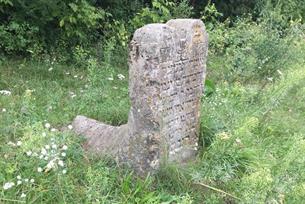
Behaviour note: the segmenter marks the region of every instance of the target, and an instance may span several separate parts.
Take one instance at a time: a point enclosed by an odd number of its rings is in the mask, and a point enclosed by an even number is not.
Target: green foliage
[[[175,0],[174,2],[174,6],[172,7],[170,7],[172,18],[189,18],[194,15],[194,9],[190,4],[188,0],[180,0],[182,1]]]
[[[203,100],[202,123],[210,129],[214,128],[214,137],[211,144],[203,155],[200,172],[194,171],[194,179],[229,192],[241,199],[240,203],[266,203],[274,201],[293,202],[298,203],[300,198],[304,192],[302,189],[301,184],[304,178],[300,170],[303,165],[304,153],[301,153],[304,147],[303,136],[304,129],[301,123],[303,115],[304,105],[301,104],[301,100],[303,91],[305,73],[302,64],[283,72],[283,78],[274,84],[271,83],[262,90],[257,86],[247,84],[245,87],[240,84],[229,85],[225,82],[219,84],[216,92]],[[209,194],[206,201],[215,202],[224,202],[227,198],[221,198],[221,195]],[[261,91],[260,95],[257,97],[257,91]],[[212,124],[223,124],[217,126]]]
[[[216,8],[214,3],[211,3],[210,0],[206,6],[205,6],[203,11],[201,13],[201,19],[206,23],[208,27],[211,27],[216,24],[217,25],[219,18],[223,16],[223,14],[219,12]]]
[[[152,8],[147,7],[142,9],[142,11],[140,12],[132,19],[131,24],[135,28],[137,28],[149,23],[162,23],[173,18],[184,18],[188,17],[192,15],[192,7],[189,6],[188,1],[184,0],[180,2],[176,1],[162,0],[153,0],[152,3]]]
[[[305,15],[305,2],[301,0],[260,0],[262,1],[258,1],[257,6],[258,10],[260,10],[260,14],[264,19],[268,19],[269,22],[273,24],[273,26],[280,28],[285,27],[289,24],[291,20],[293,21],[300,20],[304,23]]]
[[[8,24],[4,25],[0,25],[0,50],[4,51],[7,53],[25,53],[23,52],[31,53],[35,53],[39,54],[41,51],[41,44],[37,39],[39,29],[36,27],[30,26],[29,24],[25,23],[18,23],[13,21]]]
[[[301,50],[296,44],[299,38],[297,32],[280,31],[274,28],[267,22],[254,23],[250,18],[237,20],[236,22],[229,24],[229,22],[220,23],[208,28],[214,35],[210,36],[210,53],[214,56],[221,56],[226,63],[221,68],[224,72],[222,73],[228,81],[236,81],[245,82],[245,81],[258,79],[265,80],[272,80],[280,76],[282,71],[291,63],[300,59],[300,52]],[[301,29],[300,25],[295,27],[295,31]]]
[[[80,39],[80,40],[84,40],[87,36],[87,32],[88,32],[100,27],[99,21],[103,21],[109,14],[104,11],[105,10],[95,8],[86,1],[85,0],[81,0],[79,1],[72,2],[67,4],[66,6],[66,11],[63,11],[64,15],[60,16],[58,16],[60,20],[59,21],[59,26],[65,30],[64,34],[68,37],[76,37]]]
[[[205,82],[205,88],[204,92],[206,96],[208,96],[212,94],[214,92],[215,92],[216,89],[215,84],[214,82],[208,79],[206,79]]]
[[[79,43],[87,43],[96,38],[96,30],[103,27],[101,23],[105,21],[109,14],[104,11],[103,9],[95,7],[86,0],[76,0],[62,1],[58,0],[45,2],[46,1],[29,1],[25,2],[17,0],[10,1],[2,1],[0,4],[3,9],[0,9],[0,18],[1,26],[0,30],[1,36],[1,49],[8,53],[24,53],[28,52],[29,46],[32,45],[35,47],[35,51],[43,49],[46,50],[57,45],[59,39],[64,39],[69,42],[70,46]],[[30,50],[33,52],[32,47]]]
[[[75,65],[80,67],[83,68],[87,66],[87,63],[89,59],[90,54],[88,50],[85,49],[81,46],[77,45],[76,47],[75,45],[73,52],[72,51],[73,57],[73,62]]]

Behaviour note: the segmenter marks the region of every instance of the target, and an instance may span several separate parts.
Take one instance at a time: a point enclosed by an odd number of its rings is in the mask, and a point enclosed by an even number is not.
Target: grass
[[[305,76],[304,61],[292,65],[262,87],[260,82],[242,83],[238,81],[230,83],[223,79],[221,69],[214,69],[211,74],[212,79],[217,79],[216,89],[211,95],[202,97],[201,139],[202,147],[196,163],[185,167],[168,166],[163,168],[156,174],[143,179],[136,177],[131,170],[117,167],[115,162],[86,155],[81,147],[83,140],[69,131],[58,131],[68,126],[76,115],[81,114],[114,125],[126,123],[129,109],[128,86],[128,71],[125,67],[118,68],[106,64],[102,65],[91,59],[86,69],[60,64],[56,60],[39,62],[22,60],[4,61],[0,67],[0,90],[10,90],[11,96],[0,95],[0,185],[0,203],[17,203],[21,202],[32,203],[302,203],[305,196],[305,128],[304,124],[305,112]],[[222,62],[214,56],[209,59],[212,66],[221,66]],[[2,187],[9,182],[14,182],[15,186],[6,190]],[[45,167],[55,158],[54,168],[49,169]],[[42,147],[48,152],[40,158]],[[120,80],[117,74],[121,74],[126,77]],[[52,126],[49,128],[44,127],[48,122]],[[63,161],[64,165],[59,165],[58,160]],[[43,172],[38,172],[39,167],[43,168]],[[62,156],[63,151],[66,155]]]

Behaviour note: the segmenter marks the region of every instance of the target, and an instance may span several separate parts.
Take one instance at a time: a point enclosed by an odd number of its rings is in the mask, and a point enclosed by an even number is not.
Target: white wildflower
[[[51,126],[49,123],[46,123],[45,126],[45,128],[49,129]]]
[[[279,70],[277,70],[278,74],[282,76],[284,74]]]
[[[54,128],[53,129],[52,127],[51,132],[56,132],[58,130]]]
[[[65,151],[64,153],[63,151],[61,154],[62,157],[65,157],[66,155]]]
[[[21,176],[19,174],[17,177],[18,180],[21,180]]]
[[[267,80],[271,82],[273,81],[273,78],[271,77],[267,77]]]
[[[6,112],[6,109],[4,108],[3,107],[2,112]]]
[[[46,133],[44,131],[42,134],[43,137],[46,137]]]
[[[76,96],[76,94],[74,92],[70,91],[69,93],[71,98],[77,97]]]
[[[16,147],[16,144],[10,141],[7,143],[7,144],[14,147],[15,145]]]
[[[25,182],[28,182],[30,180],[28,179],[24,179]]]
[[[17,181],[17,185],[19,185],[23,183],[21,182],[23,181],[19,180]]]
[[[22,193],[20,197],[23,198],[27,197],[26,196],[26,194]]]
[[[59,166],[63,167],[64,166],[64,162],[61,160],[59,160],[58,163]]]
[[[31,179],[30,182],[33,183],[36,181],[33,179]]]
[[[53,67],[50,67],[48,70],[49,72],[53,70]]]
[[[125,76],[121,74],[118,74],[117,77],[121,80],[125,79]]]
[[[49,159],[48,156],[45,156],[44,159],[45,160],[47,161]]]
[[[11,92],[7,90],[0,90],[0,94],[3,95],[10,96],[11,94]]]
[[[67,170],[65,169],[61,171],[63,172],[61,173],[66,174],[67,172]]]
[[[48,171],[53,168],[55,167],[55,162],[54,164],[55,159],[52,160],[47,164],[46,169],[47,167],[46,171]]]
[[[55,149],[57,149],[57,145],[56,144],[52,144],[52,148]]]
[[[24,92],[28,95],[31,96],[31,94],[36,90],[32,90],[28,89]]]
[[[48,149],[46,150],[50,149],[50,145],[45,145],[45,149]]]
[[[23,145],[22,144],[22,142],[21,141],[17,141],[16,145],[19,146]]]
[[[74,74],[74,78],[77,78],[79,76],[75,75]]]
[[[68,129],[72,130],[73,128],[73,126],[72,125],[68,125]]]
[[[42,156],[43,155],[47,155],[47,152],[45,148],[42,148],[41,151]]]
[[[4,190],[7,190],[11,188],[15,185],[13,182],[8,182],[4,184],[3,187]]]
[[[114,80],[113,77],[109,77],[107,78],[109,81],[113,81]]]
[[[67,145],[63,145],[62,149],[65,150],[69,149],[68,148],[68,146]]]
[[[40,167],[38,167],[37,170],[39,173],[43,171],[44,170]]]
[[[31,156],[32,155],[32,151],[28,151],[26,152],[27,156]]]

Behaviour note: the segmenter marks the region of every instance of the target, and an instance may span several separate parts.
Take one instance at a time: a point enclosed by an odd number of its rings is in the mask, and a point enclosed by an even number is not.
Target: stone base
[[[97,155],[108,156],[115,159],[118,162],[126,164],[132,164],[132,161],[125,161],[126,159],[128,160],[128,155],[121,155],[128,149],[129,143],[129,136],[128,123],[120,126],[114,126],[108,125],[93,119],[88,118],[84,116],[77,116],[72,123],[74,132],[85,137],[86,141],[84,145],[85,150],[89,152]],[[172,156],[169,158],[163,158],[163,160],[173,163],[186,163],[190,161],[195,158],[197,153],[197,149],[184,147],[179,149],[175,152],[168,152]],[[141,146],[141,144],[138,145]]]
[[[112,157],[116,158],[121,148],[126,145],[126,141],[128,141],[128,128],[127,124],[117,127],[105,124],[95,120],[88,118],[84,116],[77,116],[72,123],[74,131],[79,135],[83,135],[86,138],[85,149],[90,152]]]

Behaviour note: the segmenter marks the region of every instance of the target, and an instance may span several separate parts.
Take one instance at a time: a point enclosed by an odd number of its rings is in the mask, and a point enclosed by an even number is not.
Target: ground
[[[163,167],[156,175],[151,175],[146,178],[139,178],[128,168],[120,168],[110,159],[101,159],[85,154],[81,147],[83,139],[73,134],[69,129],[73,118],[80,114],[114,125],[126,124],[129,108],[128,85],[128,71],[126,67],[118,68],[97,65],[92,62],[88,69],[65,65],[53,59],[38,62],[31,60],[7,60],[0,65],[0,143],[0,185],[0,199],[2,203],[16,203],[20,202],[35,203],[301,203],[305,195],[305,128],[304,124],[305,112],[305,68],[299,64],[288,68],[283,72],[279,72],[265,83],[244,83],[236,81],[229,84],[224,80],[219,80],[209,94],[202,96],[201,138],[201,149],[196,162],[184,167],[170,166]],[[62,129],[68,130],[63,133]]]

